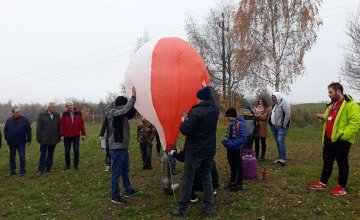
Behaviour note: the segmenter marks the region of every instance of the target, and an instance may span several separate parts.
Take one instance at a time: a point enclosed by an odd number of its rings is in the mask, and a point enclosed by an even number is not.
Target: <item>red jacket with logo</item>
[[[82,135],[85,135],[85,130],[84,121],[82,115],[80,111],[76,109],[74,109],[74,120],[72,120],[70,112],[68,111],[63,112],[60,122],[60,136],[67,137],[74,137]]]

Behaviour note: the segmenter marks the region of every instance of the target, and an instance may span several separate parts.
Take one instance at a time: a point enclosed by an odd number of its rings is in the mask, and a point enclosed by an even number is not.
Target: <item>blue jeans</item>
[[[20,174],[24,174],[25,172],[26,159],[25,158],[25,144],[23,145],[11,145],[9,146],[10,156],[10,173],[15,173],[16,169],[16,150],[18,151],[20,160]]]
[[[288,128],[286,127],[277,128],[275,127],[271,127],[272,133],[276,142],[277,146],[279,159],[282,159],[286,160],[286,149],[285,140],[288,130]]]
[[[186,154],[185,157],[183,178],[182,185],[182,197],[179,203],[179,208],[180,212],[186,212],[187,210],[188,204],[190,200],[192,192],[194,179],[196,172],[199,171],[200,177],[202,183],[204,194],[203,202],[205,207],[204,206],[204,211],[209,214],[213,213],[214,200],[213,193],[213,186],[211,173],[213,164],[213,157],[198,158],[191,155]]]
[[[73,145],[74,159],[74,167],[77,168],[79,163],[79,151],[80,137],[78,136],[76,137],[65,137],[64,140],[65,152],[65,156],[66,168],[70,168],[70,155],[71,145]]]
[[[40,152],[39,167],[39,171],[41,172],[50,171],[52,167],[53,163],[53,157],[55,146],[56,145],[40,145]]]
[[[116,150],[110,150],[110,155],[113,162],[112,167],[112,197],[115,198],[120,196],[119,181],[120,176],[122,176],[123,184],[123,185],[125,189],[125,194],[129,194],[132,190],[131,183],[129,177],[129,173],[130,169],[129,164],[129,157],[128,150],[126,149],[118,149]]]

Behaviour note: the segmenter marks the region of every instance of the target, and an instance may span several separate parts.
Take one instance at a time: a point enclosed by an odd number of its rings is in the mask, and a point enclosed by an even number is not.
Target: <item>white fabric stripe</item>
[[[151,93],[151,75],[152,57],[153,51],[155,47],[159,40],[155,40],[147,43],[143,46],[136,52],[131,60],[128,65],[125,73],[124,84],[126,89],[127,95],[131,96],[132,87],[136,88],[137,97],[136,100],[135,107],[139,113],[143,116],[151,123],[155,126],[158,132],[162,146],[165,151],[166,147],[165,135],[161,124],[154,108]]]

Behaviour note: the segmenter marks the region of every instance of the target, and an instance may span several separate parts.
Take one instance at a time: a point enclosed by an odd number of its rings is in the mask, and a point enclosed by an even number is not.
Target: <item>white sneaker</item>
[[[108,164],[105,169],[105,173],[106,172],[110,171],[110,166]]]
[[[273,162],[275,163],[279,163],[280,159],[278,159]]]
[[[285,166],[286,165],[286,161],[284,159],[280,159],[278,162],[281,166]]]
[[[217,191],[214,190],[213,193],[214,198],[217,194]]]
[[[171,187],[172,191],[176,191],[179,187],[180,185],[177,183],[173,183],[175,184],[171,184]]]

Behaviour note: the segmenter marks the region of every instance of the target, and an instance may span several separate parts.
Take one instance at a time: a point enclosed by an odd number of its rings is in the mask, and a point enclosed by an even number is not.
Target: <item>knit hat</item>
[[[197,98],[201,100],[205,100],[208,101],[212,99],[211,94],[211,90],[209,86],[207,86],[201,89],[197,92]]]
[[[117,98],[116,96],[115,102],[115,106],[121,106],[126,104],[128,100],[127,99],[126,97],[122,96],[118,96]]]
[[[248,105],[246,105],[242,108],[245,110],[247,110],[252,111],[251,107]]]
[[[235,118],[237,117],[237,113],[235,108],[230,107],[230,108],[226,110],[225,115],[225,116]]]

